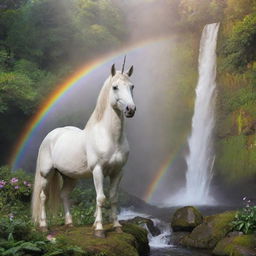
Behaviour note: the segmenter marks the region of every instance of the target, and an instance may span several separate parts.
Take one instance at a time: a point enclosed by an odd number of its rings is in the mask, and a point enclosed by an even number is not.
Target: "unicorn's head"
[[[110,101],[113,108],[118,111],[122,111],[125,115],[126,117],[130,118],[134,116],[136,110],[136,106],[133,100],[133,92],[134,86],[130,79],[131,74],[132,76],[133,70],[133,66],[131,66],[129,70],[126,72],[124,72],[124,64],[122,71],[116,71],[115,66],[113,63],[111,70],[111,80],[110,97]]]

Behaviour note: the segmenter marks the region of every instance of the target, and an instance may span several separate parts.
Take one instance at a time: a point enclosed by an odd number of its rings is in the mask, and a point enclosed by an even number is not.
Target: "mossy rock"
[[[146,227],[150,232],[153,235],[151,236],[156,236],[160,235],[161,231],[160,233],[159,227],[158,229],[154,224],[154,222],[150,219],[138,216],[136,217],[135,218],[124,221],[121,222],[124,223],[130,223],[135,224],[139,226],[144,228],[146,225]]]
[[[187,236],[184,237],[181,241],[181,245],[188,247],[203,248],[210,249],[214,248],[219,241],[226,236],[227,233],[231,231],[232,228],[231,223],[234,219],[236,214],[236,211],[228,211],[223,213],[211,216],[206,217],[203,222],[203,223],[193,229],[192,233]]]
[[[256,255],[256,235],[238,235],[240,236],[230,237],[226,237],[219,241],[213,251],[213,255],[224,256],[241,256],[252,255]]]
[[[54,228],[52,232],[57,232],[57,238],[71,245],[79,246],[81,248],[86,252],[86,255],[95,256],[118,256],[122,255],[129,256],[144,256],[149,254],[149,248],[147,236],[147,231],[142,228],[132,224],[125,224],[123,227],[123,233],[116,233],[110,225],[106,226],[106,238],[97,238],[93,235],[93,231],[92,227],[85,226],[66,229],[62,227]]]
[[[172,218],[171,225],[172,229],[175,231],[191,231],[197,226],[203,222],[203,217],[201,213],[194,207],[190,206],[186,206],[175,211],[175,212]]]

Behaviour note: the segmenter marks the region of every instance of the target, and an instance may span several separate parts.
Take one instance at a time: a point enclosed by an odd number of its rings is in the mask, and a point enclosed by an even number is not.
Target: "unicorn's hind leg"
[[[47,193],[48,195],[47,190],[48,186],[53,173],[53,170],[49,170],[49,172],[47,176],[45,177],[41,176],[41,184],[40,201],[40,209],[39,224],[39,228],[44,232],[48,231],[47,230],[47,224],[46,213],[46,209]]]
[[[37,162],[37,167],[34,185],[32,204],[32,208],[33,216],[34,221],[39,224],[39,228],[43,231],[47,231],[46,209],[46,202],[49,196],[49,191],[50,183],[52,179],[54,172],[51,159],[50,160],[49,153],[45,150],[40,149]]]
[[[63,180],[63,186],[61,192],[61,198],[63,202],[65,215],[65,225],[71,227],[73,226],[73,222],[71,213],[70,212],[70,203],[69,196],[72,191],[74,188],[76,184],[76,180],[68,177],[66,176],[62,176]]]
[[[41,180],[42,184],[42,189],[40,193],[40,205],[41,205],[39,221],[39,227],[41,231],[46,232],[47,232],[47,228],[46,213],[45,205],[47,197],[46,196],[47,179],[46,178],[42,178]]]

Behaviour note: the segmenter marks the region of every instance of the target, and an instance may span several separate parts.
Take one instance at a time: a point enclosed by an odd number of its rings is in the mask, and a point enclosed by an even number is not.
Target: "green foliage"
[[[236,111],[237,110],[242,107],[244,107],[252,103],[254,104],[256,103],[256,99],[255,88],[247,87],[245,87],[233,92],[232,95],[228,94],[224,94],[223,96],[223,100],[225,103],[226,104],[225,109],[230,112]]]
[[[52,240],[53,242],[48,241],[47,239],[41,232],[39,233],[35,231],[31,222],[27,221],[23,219],[1,218],[0,221],[0,253],[2,256],[17,255],[55,255],[88,255],[80,247],[71,245],[65,243],[61,240]]]
[[[94,217],[95,207],[93,206],[88,207],[90,208],[84,208],[80,206],[82,205],[77,205],[79,206],[73,206],[72,209],[72,214],[73,220],[75,225],[88,225],[93,224],[95,219]]]
[[[249,204],[237,213],[235,219],[232,223],[233,227],[234,230],[241,231],[245,234],[254,233],[252,232],[256,231],[256,206],[250,206]]]
[[[18,214],[22,214],[22,212],[27,211],[28,205],[30,201],[32,190],[32,177],[27,174],[23,171],[19,170],[13,173],[9,167],[5,166],[0,168],[0,213],[5,214],[10,214],[14,215]]]
[[[229,36],[223,48],[223,53],[226,58],[225,63],[226,67],[232,70],[244,70],[248,64],[255,60],[256,56],[256,51],[255,47],[256,39],[256,32],[255,28],[256,24],[256,14],[254,13],[246,16],[243,20],[236,23],[233,27],[232,32]]]
[[[224,139],[218,142],[217,147],[216,168],[222,176],[230,182],[233,182],[244,177],[249,177],[255,174],[256,159],[255,136],[252,138],[251,142],[247,141],[247,137],[243,135],[231,136]]]

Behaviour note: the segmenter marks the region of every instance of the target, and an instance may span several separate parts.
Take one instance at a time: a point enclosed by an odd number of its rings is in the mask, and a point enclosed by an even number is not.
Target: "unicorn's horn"
[[[126,60],[126,56],[125,54],[123,63],[122,68],[122,72],[121,73],[123,74]]]

